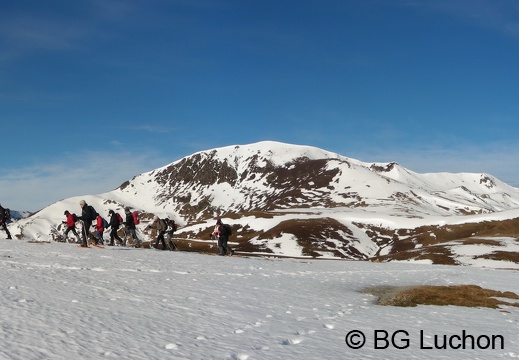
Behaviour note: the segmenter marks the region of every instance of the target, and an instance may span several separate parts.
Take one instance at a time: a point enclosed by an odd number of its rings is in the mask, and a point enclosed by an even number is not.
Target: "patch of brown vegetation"
[[[392,249],[391,253],[401,253],[409,251],[414,249],[416,245],[412,239],[407,239],[403,240],[398,240],[393,243]]]
[[[473,258],[478,259],[487,259],[501,261],[508,261],[516,263],[519,263],[519,253],[515,252],[500,251],[496,251],[489,254],[480,255]]]
[[[469,223],[457,225],[435,226],[424,226],[413,229],[395,230],[389,254],[382,256],[376,256],[371,259],[374,261],[382,261],[420,259],[429,259],[438,264],[457,264],[455,260],[446,258],[452,256],[447,246],[440,246],[445,243],[455,241],[463,245],[471,245],[504,246],[499,240],[489,239],[484,239],[485,236],[500,237],[516,237],[519,233],[519,218],[500,221],[492,221],[477,223]],[[517,257],[514,253],[500,252],[494,254],[490,254],[488,258],[501,259],[509,261],[518,262]],[[399,240],[404,235],[405,239]]]
[[[486,221],[478,223],[469,223],[457,225],[448,225],[439,227],[433,226],[425,226],[414,229],[415,236],[414,237],[418,243],[425,245],[432,245],[446,242],[454,240],[469,238],[477,236],[481,237],[488,236],[499,236],[516,237],[519,233],[519,218],[500,221]],[[434,237],[430,235],[434,233]]]
[[[458,242],[463,244],[464,245],[475,245],[494,246],[503,246],[503,245],[500,241],[489,239],[469,238],[467,239],[461,239],[456,242]]]
[[[519,303],[515,302],[509,302],[502,300],[504,298],[518,300],[519,295],[509,291],[505,292],[481,288],[480,286],[472,285],[463,285],[441,286],[424,285],[424,286],[405,287],[385,286],[369,288],[363,291],[379,297],[377,304],[387,306],[414,307],[418,305],[431,305],[444,306],[448,305],[470,307],[478,307],[497,308],[500,306],[510,306],[519,307]]]
[[[320,257],[319,251],[333,252],[335,256],[341,257],[345,257],[345,253],[353,255],[358,258],[362,258],[365,256],[359,253],[356,249],[350,246],[350,241],[345,237],[354,235],[346,226],[334,219],[330,218],[318,218],[314,219],[293,219],[281,222],[275,227],[258,235],[258,239],[271,239],[281,237],[283,233],[288,233],[293,235],[297,239],[297,243],[303,248],[302,255],[305,256]],[[342,246],[338,245],[329,239],[340,239],[342,242]]]
[[[398,260],[400,261],[415,260],[430,260],[433,264],[444,265],[458,265],[458,263],[453,259],[453,255],[448,246],[431,246],[418,249],[411,250],[407,250],[382,256],[377,256],[371,259],[371,260],[376,262]]]

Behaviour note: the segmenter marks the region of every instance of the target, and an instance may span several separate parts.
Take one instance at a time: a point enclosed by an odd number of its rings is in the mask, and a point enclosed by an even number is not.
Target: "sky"
[[[35,211],[67,197],[108,192],[136,175],[170,163],[195,152],[219,147],[268,140],[317,147],[366,162],[397,162],[414,172],[486,172],[513,186],[519,187],[517,131],[519,126],[519,80],[519,3],[514,0],[364,0],[287,1],[191,0],[52,0],[41,2],[22,0],[0,3],[0,119],[4,153],[0,170],[0,204],[11,209]]]
[[[516,271],[474,266],[447,266],[413,263],[376,263],[357,261],[332,261],[211,256],[181,251],[176,252],[118,247],[80,249],[74,244],[0,240],[0,271],[7,276],[0,277],[0,312],[2,316],[0,358],[5,359],[217,359],[233,360],[278,359],[429,359],[517,359],[519,355],[519,308],[505,305],[498,309],[449,306],[388,307],[376,304],[377,296],[366,293],[365,288],[385,286],[450,285],[476,285],[488,289],[519,294]],[[452,348],[436,349],[435,341],[442,346],[445,337],[451,339]],[[460,336],[480,339],[474,347],[469,339],[463,349]],[[365,346],[354,350],[363,337]],[[515,300],[498,298],[509,303]]]

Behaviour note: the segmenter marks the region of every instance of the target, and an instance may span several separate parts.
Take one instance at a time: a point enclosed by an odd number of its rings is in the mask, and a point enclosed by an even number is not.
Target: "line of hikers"
[[[136,226],[140,223],[137,212],[132,212],[129,207],[125,207],[125,219],[119,214],[113,210],[109,210],[108,215],[111,221],[106,221],[92,206],[87,204],[85,200],[80,200],[80,206],[82,210],[80,217],[66,209],[64,213],[66,220],[61,223],[68,225],[63,234],[65,242],[68,242],[68,233],[72,231],[81,247],[88,247],[88,240],[90,232],[90,228],[94,225],[96,231],[95,242],[96,245],[104,245],[103,232],[111,227],[109,246],[115,246],[115,240],[117,240],[119,245],[126,246],[128,235],[132,238],[134,247],[141,247],[143,242],[137,237]],[[154,215],[153,222],[148,226],[157,231],[156,243],[152,246],[157,249],[160,241],[162,250],[178,250],[172,239],[172,235],[178,229],[175,221],[168,218],[162,219]],[[211,235],[218,239],[218,251],[219,255],[231,255],[235,252],[227,246],[229,238],[232,234],[232,229],[230,225],[224,223],[218,218],[214,229]],[[7,227],[7,223],[11,218],[9,209],[5,208],[0,205],[0,225],[7,234],[7,239],[12,239],[11,235]],[[81,237],[76,230],[76,224],[79,220],[82,225],[81,231],[82,235]],[[118,231],[121,225],[124,225],[124,239],[118,235]]]
[[[132,212],[129,207],[125,207],[125,219],[118,213],[113,210],[108,211],[109,222],[104,218],[91,206],[81,199],[80,204],[82,211],[80,216],[65,210],[66,221],[61,222],[68,225],[63,235],[66,242],[68,238],[68,233],[72,232],[82,247],[87,247],[90,230],[91,226],[95,227],[95,245],[104,245],[103,232],[111,227],[110,236],[110,242],[106,245],[111,246],[116,246],[115,241],[118,240],[118,245],[127,246],[127,238],[131,237],[134,247],[142,247],[142,242],[138,237],[136,231],[136,225],[140,224],[137,212]],[[154,247],[157,248],[159,241],[162,243],[162,249],[176,250],[177,248],[171,237],[177,228],[175,221],[168,218],[164,219],[160,219],[155,215],[153,223],[148,226],[157,230],[157,238]],[[123,225],[125,234],[124,239],[118,235],[118,231],[121,225]],[[81,237],[78,233],[75,228],[78,221],[81,221]],[[167,235],[167,243],[165,240],[165,235]]]
[[[108,222],[99,214],[90,211],[89,205],[83,206],[82,207],[87,209],[87,211],[83,210],[80,216],[65,210],[64,215],[66,216],[66,220],[61,223],[68,225],[63,235],[67,242],[69,232],[71,232],[82,246],[87,246],[87,240],[92,226],[95,227],[95,245],[104,245],[103,232],[111,227],[109,246],[115,246],[115,240],[118,240],[119,244],[126,246],[127,235],[130,234],[135,244],[139,244],[140,242],[135,233],[135,225],[132,214],[128,214],[125,222],[120,214],[116,213],[111,209],[108,214],[110,221]],[[121,225],[124,225],[125,235],[126,235],[123,240],[117,233]],[[81,237],[76,230],[76,223],[80,221],[82,222],[81,231]]]

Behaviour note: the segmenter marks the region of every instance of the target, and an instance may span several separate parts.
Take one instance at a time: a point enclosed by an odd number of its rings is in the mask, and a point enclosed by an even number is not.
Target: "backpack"
[[[133,221],[134,219],[134,224],[137,225],[140,223],[138,215],[139,215],[137,211],[133,211],[132,213]]]
[[[123,223],[124,221],[122,217],[119,213],[114,214],[116,215],[118,220],[119,220],[119,224]]]
[[[232,229],[230,225],[228,224],[222,224],[221,226],[223,230],[224,234],[224,235],[229,236],[233,235],[232,234]]]
[[[93,206],[89,205],[88,206],[89,212],[89,216],[92,221],[96,219],[98,214]]]
[[[106,228],[110,225],[109,224],[105,218],[102,218],[102,222],[103,228],[107,229]]]
[[[174,232],[177,230],[177,226],[174,220],[168,219],[170,218],[165,218],[164,221],[166,224],[168,230]]]
[[[77,220],[79,220],[77,215],[74,213],[73,212],[72,217],[75,223],[79,221]]]

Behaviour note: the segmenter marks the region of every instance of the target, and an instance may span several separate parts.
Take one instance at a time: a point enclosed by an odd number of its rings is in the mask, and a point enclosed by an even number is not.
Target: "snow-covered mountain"
[[[25,218],[31,215],[31,212],[25,211],[20,211],[12,210],[10,211],[11,219],[15,220],[19,220],[20,219]]]
[[[19,238],[47,241],[62,230],[63,211],[80,212],[79,202],[82,198],[94,206],[101,215],[107,216],[109,208],[121,212],[126,205],[141,212],[140,235],[145,239],[153,239],[154,235],[146,226],[153,215],[173,217],[181,227],[178,234],[179,241],[191,250],[213,246],[209,238],[216,217],[221,217],[234,227],[233,245],[240,251],[296,256],[337,257],[364,259],[389,255],[402,243],[407,241],[407,250],[412,250],[424,242],[418,240],[424,233],[416,230],[430,225],[447,233],[457,233],[441,227],[519,218],[519,190],[488,174],[462,173],[442,173],[418,174],[395,163],[367,163],[313,147],[265,141],[253,144],[231,146],[198,152],[160,168],[136,176],[116,189],[102,194],[80,196],[56,202],[28,218],[11,225],[12,233]],[[443,240],[453,240],[448,235]]]

